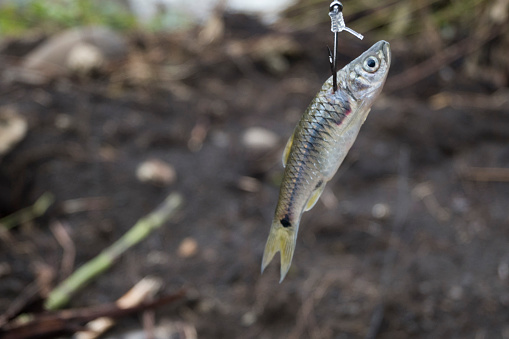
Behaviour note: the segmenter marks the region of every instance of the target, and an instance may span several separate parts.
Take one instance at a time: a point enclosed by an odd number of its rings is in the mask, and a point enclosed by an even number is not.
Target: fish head
[[[343,80],[343,86],[358,100],[374,99],[381,90],[384,84],[390,67],[391,57],[390,44],[383,40],[376,43],[361,55],[343,68],[340,72],[343,72],[342,77],[337,77]]]

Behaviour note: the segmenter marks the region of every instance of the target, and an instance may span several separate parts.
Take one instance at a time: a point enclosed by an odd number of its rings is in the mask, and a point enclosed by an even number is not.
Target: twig
[[[162,286],[161,282],[156,279],[146,277],[140,281],[122,297],[117,300],[116,304],[119,308],[124,309],[134,307],[147,300],[147,298],[156,294]],[[100,317],[89,322],[86,326],[87,330],[78,333],[73,337],[76,339],[93,339],[98,338],[101,334],[105,332],[115,324],[114,320],[110,317]]]
[[[55,199],[54,198],[53,194],[49,192],[45,192],[33,205],[22,209],[15,212],[1,219],[0,220],[0,227],[4,227],[8,230],[14,227],[32,220],[44,214],[53,203]]]
[[[75,309],[51,312],[38,316],[31,321],[27,323],[9,328],[4,328],[0,329],[0,337],[3,339],[19,339],[42,338],[53,338],[59,335],[72,333],[82,328],[84,323],[102,317],[110,317],[117,318],[148,309],[153,309],[173,302],[185,296],[185,290],[181,290],[174,294],[162,297],[152,302],[145,302],[129,308],[121,308],[116,303],[96,306],[87,308]]]
[[[156,323],[154,310],[145,310],[142,317],[143,321],[143,326],[145,334],[146,339],[155,339],[156,337],[154,331],[155,333],[155,323]]]
[[[431,96],[429,102],[432,109],[439,110],[447,107],[451,107],[455,109],[461,109],[472,108],[481,110],[484,113],[489,113],[490,110],[497,111],[506,110],[509,103],[509,90],[503,90],[503,89],[491,94],[479,94],[468,92],[460,93],[462,92],[441,92]]]
[[[39,295],[40,290],[38,285],[36,282],[32,282],[26,287],[23,290],[10,304],[6,311],[0,317],[0,329],[11,320],[20,314],[27,306],[31,304],[35,301],[40,299]]]
[[[61,209],[64,213],[69,214],[87,211],[92,211],[108,209],[111,205],[111,199],[104,197],[86,197],[82,198],[72,199],[64,201],[60,204]]]
[[[429,182],[426,182],[416,185],[412,191],[412,195],[423,201],[424,204],[432,216],[436,218],[439,222],[444,222],[448,221],[451,217],[450,211],[446,208],[442,207],[436,198],[432,184]]]
[[[499,29],[493,31],[490,33],[487,32],[482,34],[476,39],[472,39],[472,37],[468,37],[457,43],[448,47],[441,52],[399,74],[390,77],[385,86],[384,91],[386,93],[392,92],[404,88],[408,87],[432,74],[436,72],[445,65],[447,65],[460,58],[475,51],[481,47],[486,43],[500,34],[501,30]]]
[[[50,225],[50,229],[57,241],[63,248],[63,257],[61,267],[61,273],[63,277],[68,277],[72,273],[73,269],[76,251],[75,245],[72,239],[69,235],[66,229],[59,220]]]
[[[173,193],[167,197],[163,203],[155,210],[141,219],[124,235],[109,247],[104,250],[97,256],[82,266],[53,290],[48,297],[45,303],[46,310],[55,310],[67,304],[74,293],[75,293],[97,276],[112,266],[115,261],[126,251],[146,238],[151,232],[160,227],[169,219],[174,215],[182,203],[182,199],[179,193]]]
[[[487,168],[479,167],[469,167],[462,172],[462,176],[469,180],[475,181],[488,182],[509,182],[509,168],[493,168],[485,167]]]

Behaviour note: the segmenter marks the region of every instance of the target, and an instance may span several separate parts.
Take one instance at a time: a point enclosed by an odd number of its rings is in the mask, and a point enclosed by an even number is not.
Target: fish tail
[[[262,273],[271,261],[276,253],[280,251],[281,261],[281,267],[280,271],[281,273],[280,283],[282,282],[290,268],[296,244],[297,233],[293,227],[284,228],[279,225],[275,225],[273,224],[270,230],[269,236],[265,248],[262,261]]]

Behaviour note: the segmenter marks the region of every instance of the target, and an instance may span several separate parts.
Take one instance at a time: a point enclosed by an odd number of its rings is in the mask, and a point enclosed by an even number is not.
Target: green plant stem
[[[159,207],[146,216],[141,219],[126,233],[109,247],[104,250],[94,258],[83,265],[70,276],[56,287],[49,295],[45,303],[46,310],[55,310],[60,308],[67,304],[73,295],[97,276],[112,266],[117,259],[126,251],[143,240],[154,230],[162,226],[167,220],[171,218],[182,204],[182,197],[177,193],[171,193]]]
[[[47,210],[53,203],[55,199],[53,194],[49,192],[45,192],[43,195],[42,194],[33,205],[22,209],[15,212],[1,219],[0,220],[0,227],[3,227],[8,230],[21,224],[25,223],[34,219],[44,214]]]

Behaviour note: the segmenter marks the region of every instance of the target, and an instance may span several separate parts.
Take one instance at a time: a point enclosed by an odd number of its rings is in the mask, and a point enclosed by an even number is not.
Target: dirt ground
[[[0,160],[0,218],[31,204],[46,191],[55,194],[56,202],[44,216],[6,232],[0,237],[0,314],[33,281],[44,282],[44,271],[56,279],[45,284],[49,289],[67,274],[61,270],[64,252],[51,229],[58,222],[67,229],[76,248],[74,267],[79,267],[125,233],[140,218],[156,207],[171,191],[181,192],[186,202],[177,217],[122,257],[120,261],[74,297],[68,307],[82,307],[115,301],[145,275],[162,278],[166,294],[187,287],[187,300],[156,310],[156,319],[181,323],[196,330],[199,338],[509,338],[509,95],[507,91],[465,77],[461,60],[402,89],[390,79],[415,63],[410,47],[393,43],[393,65],[386,89],[374,106],[344,164],[316,206],[303,217],[292,268],[280,285],[278,258],[260,275],[261,257],[275,207],[282,171],[281,152],[298,119],[330,72],[325,47],[332,36],[313,31],[284,33],[269,29],[246,17],[227,16],[224,39],[205,46],[197,44],[197,32],[130,36],[129,59],[89,76],[60,77],[42,85],[2,81],[0,85],[0,109],[14,109],[29,121],[26,138]],[[178,178],[168,186],[139,182],[135,171],[143,161],[156,158],[174,166]],[[260,150],[245,144],[244,135],[255,126],[272,131],[277,141]],[[15,66],[32,45],[13,44],[0,55],[2,73]],[[340,65],[344,65],[374,41],[359,42],[345,36]],[[141,315],[123,318],[115,333],[143,327]],[[197,242],[196,254],[183,255],[178,249],[187,237]],[[78,210],[70,208],[69,202],[84,198]],[[270,46],[265,53],[257,53],[265,44]],[[192,338],[181,334],[173,338]]]

